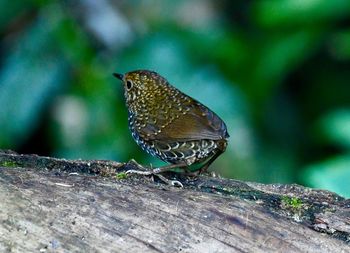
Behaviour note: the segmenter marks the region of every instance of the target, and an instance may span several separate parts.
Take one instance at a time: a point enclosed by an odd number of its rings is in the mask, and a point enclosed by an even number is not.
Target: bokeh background
[[[162,74],[174,85],[210,107],[226,121],[231,136],[228,151],[216,161],[211,168],[226,177],[269,183],[295,183],[331,190],[350,198],[350,0],[263,0],[259,1],[159,0],[139,1],[86,0],[64,1],[45,0],[10,1],[0,0],[0,148],[14,150],[21,153],[33,153],[71,159],[109,159],[124,161],[134,158],[142,163],[161,164],[142,152],[132,139],[127,126],[127,115],[121,83],[111,76],[113,72],[125,72],[137,69],[150,69]]]

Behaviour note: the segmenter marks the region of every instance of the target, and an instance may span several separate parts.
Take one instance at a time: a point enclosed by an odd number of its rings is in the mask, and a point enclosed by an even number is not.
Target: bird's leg
[[[169,171],[172,169],[177,168],[181,169],[188,166],[188,164],[184,162],[176,164],[171,164],[156,168],[152,170],[153,174],[157,174]]]
[[[152,169],[150,169],[139,164],[134,160],[131,160],[131,162],[140,170],[130,170],[126,171],[127,174],[131,174],[148,175],[153,175],[163,173],[175,168],[183,168],[189,166],[185,162],[177,164],[171,164],[156,168]]]
[[[180,181],[176,180],[170,180],[161,175],[161,173],[166,172],[174,168],[181,168],[189,166],[185,162],[177,164],[171,164],[149,170],[150,169],[143,167],[144,166],[138,164],[136,161],[132,160],[132,162],[141,170],[129,170],[125,172],[128,174],[135,174],[147,176],[153,175],[156,176],[165,183],[169,185],[180,187],[184,187]],[[148,170],[144,170],[147,169],[149,169]]]
[[[183,184],[180,181],[176,180],[170,180],[160,174],[155,174],[155,176],[156,176],[165,183],[172,186],[183,188]]]
[[[146,172],[150,169],[136,162],[136,160],[132,159],[127,163],[130,163],[137,167],[138,170],[129,170],[125,173],[128,173],[128,171],[133,171]]]
[[[227,142],[226,140],[222,140],[217,143],[217,149],[213,156],[199,169],[199,174],[201,174],[207,172],[208,168],[218,157],[219,156],[225,151],[227,146]]]

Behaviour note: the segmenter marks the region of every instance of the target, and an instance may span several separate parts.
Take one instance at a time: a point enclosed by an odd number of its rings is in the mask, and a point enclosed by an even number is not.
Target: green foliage
[[[306,167],[302,175],[303,182],[307,183],[313,187],[325,189],[328,189],[341,195],[345,197],[350,198],[349,184],[350,172],[350,154],[337,157],[333,157],[327,160],[315,163]]]
[[[322,0],[315,1],[307,0],[303,1],[293,0],[280,0],[278,1],[268,0],[258,1],[257,6],[257,14],[258,22],[264,25],[269,26],[303,25],[309,25],[318,24],[321,22],[329,22],[347,17],[350,11],[350,2],[346,0],[332,0],[334,1]]]
[[[348,109],[341,109],[331,112],[327,114],[323,117],[318,125],[319,131],[325,142],[329,142],[350,151],[350,108]]]
[[[13,148],[23,143],[36,126],[48,103],[51,97],[56,94],[65,86],[67,69],[64,60],[52,45],[53,41],[51,39],[53,31],[52,27],[47,26],[38,20],[24,32],[20,38],[21,43],[10,50],[4,61],[0,74],[1,91],[0,94],[0,120],[1,124],[0,139],[0,146]]]
[[[302,174],[302,181],[314,187],[328,189],[346,197],[350,197],[349,181],[350,173],[350,157],[349,153],[350,149],[350,109],[339,109],[326,114],[324,115],[318,123],[316,132],[319,137],[321,143],[336,146],[342,151],[340,155],[330,157],[330,158],[315,162],[305,168]]]
[[[133,141],[127,127],[127,114],[120,82],[112,77],[113,72],[124,72],[136,69],[152,69],[165,76],[175,86],[207,105],[221,116],[227,124],[231,136],[227,152],[213,164],[212,169],[224,176],[266,182],[297,182],[320,188],[326,188],[350,197],[350,186],[345,179],[349,177],[350,119],[350,74],[349,70],[350,52],[350,2],[346,0],[326,1],[272,0],[252,1],[198,1],[194,0],[160,1],[156,4],[146,1],[44,1],[40,0],[22,1],[0,1],[0,148],[70,158],[128,160],[132,158],[143,164],[161,165],[160,161],[145,154]],[[291,206],[299,204],[287,201]]]

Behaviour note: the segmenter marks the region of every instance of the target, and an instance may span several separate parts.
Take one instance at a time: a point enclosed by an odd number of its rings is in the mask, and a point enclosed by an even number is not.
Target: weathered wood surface
[[[116,171],[126,169],[128,165],[105,161],[69,161],[0,151],[0,252],[350,252],[350,201],[326,191],[317,191],[295,185],[264,185],[202,176],[196,181],[184,181],[184,188],[174,188],[139,177],[117,179],[113,176]]]

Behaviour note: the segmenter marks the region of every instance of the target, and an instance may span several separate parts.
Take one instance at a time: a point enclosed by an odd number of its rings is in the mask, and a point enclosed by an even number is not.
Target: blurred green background
[[[226,177],[269,183],[297,183],[331,190],[350,198],[350,0],[311,0],[211,1],[207,0],[149,1],[84,0],[68,1],[41,0],[11,1],[0,0],[0,148],[25,153],[33,153],[71,159],[109,159],[124,161],[134,158],[141,163],[161,164],[158,160],[144,154],[132,139],[127,126],[127,115],[121,82],[112,77],[112,72],[125,72],[137,69],[148,69],[156,71],[167,78],[172,84],[207,105],[220,115],[227,124],[231,135],[228,151],[216,161],[211,168]]]

